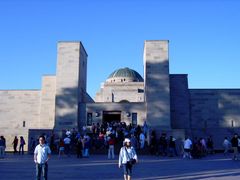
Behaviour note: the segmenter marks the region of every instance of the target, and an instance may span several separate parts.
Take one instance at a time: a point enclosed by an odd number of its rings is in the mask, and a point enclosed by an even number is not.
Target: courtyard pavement
[[[220,154],[216,155],[212,155],[201,159],[194,159],[190,160],[186,159],[181,159],[180,157],[174,158],[151,156],[144,155],[139,157],[139,163],[133,167],[133,180],[155,180],[159,179],[172,180],[194,180],[198,179],[211,180],[240,180],[240,161],[233,161],[230,156],[226,157]],[[107,160],[105,155],[93,155],[89,158],[78,159],[74,156],[68,157],[64,156],[59,159],[57,155],[53,155],[49,161],[49,172],[48,176],[50,180],[58,180],[62,179],[67,180],[77,179],[92,180],[114,180],[123,179],[122,170],[118,168],[118,160]],[[7,154],[5,159],[0,159],[0,180],[7,180],[18,179],[25,180],[31,180],[35,179],[35,166],[32,155],[19,155]]]

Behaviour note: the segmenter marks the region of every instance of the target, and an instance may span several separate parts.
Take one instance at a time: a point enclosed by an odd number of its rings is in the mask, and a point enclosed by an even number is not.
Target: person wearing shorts
[[[124,179],[125,180],[131,180],[132,173],[132,169],[133,165],[130,163],[129,163],[131,159],[134,159],[136,163],[138,161],[137,159],[137,155],[135,150],[134,149],[131,145],[130,139],[126,138],[125,139],[123,145],[124,146],[120,149],[119,158],[119,168],[123,167]]]

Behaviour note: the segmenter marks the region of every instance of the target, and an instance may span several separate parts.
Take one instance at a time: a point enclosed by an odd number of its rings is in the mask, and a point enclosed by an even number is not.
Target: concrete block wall
[[[215,143],[215,148],[222,149],[222,144],[224,137],[232,138],[233,134],[236,133],[240,134],[239,130],[240,124],[240,89],[190,89],[190,102],[191,118],[190,123],[191,129],[188,134],[193,137],[205,137],[212,136]]]
[[[56,99],[55,122],[55,130],[60,130],[68,128],[74,128],[78,127],[80,123],[80,119],[85,120],[85,115],[79,114],[79,103],[83,102],[86,92],[86,85],[87,59],[86,61],[87,55],[84,48],[80,42],[58,42],[58,60],[57,64],[56,85]]]
[[[190,128],[190,109],[189,102],[190,104],[188,85],[188,79],[186,74],[171,74],[170,77],[170,96],[171,120],[171,125],[173,129],[181,129]]]
[[[219,125],[219,121],[220,117],[218,105],[218,92],[215,90],[201,90],[190,89],[190,102],[191,116],[191,120],[190,124],[191,128],[200,128],[204,129],[205,128],[209,128],[218,127]]]
[[[104,83],[100,90],[96,95],[96,102],[119,102],[123,100],[126,100],[130,102],[144,102],[144,83],[142,82],[127,82],[123,83],[119,82],[121,83]]]
[[[13,140],[15,136],[23,136],[27,144],[28,142],[28,129],[35,128],[39,128],[40,107],[40,103],[41,93],[39,90],[7,90],[3,91],[0,91],[0,133],[1,135],[5,136],[7,145],[7,151],[13,151],[12,144]],[[27,145],[26,145],[24,150],[27,150]]]
[[[233,128],[240,127],[240,89],[190,89],[190,96],[191,102],[190,100],[191,114],[191,128],[213,128],[217,127],[222,128]]]
[[[41,94],[40,109],[39,128],[44,129],[53,129],[55,120],[55,106],[56,88],[56,76],[52,75],[46,75],[42,77],[42,87]]]
[[[222,127],[239,128],[240,126],[240,89],[227,89],[223,90],[218,90],[218,99],[219,119],[219,125],[222,129]]]
[[[157,126],[164,127],[168,129],[171,128],[170,115],[170,97],[169,74],[169,66],[168,41],[145,41],[144,48],[144,80],[145,84],[144,84],[146,108],[147,118],[146,116],[147,121],[150,126]]]

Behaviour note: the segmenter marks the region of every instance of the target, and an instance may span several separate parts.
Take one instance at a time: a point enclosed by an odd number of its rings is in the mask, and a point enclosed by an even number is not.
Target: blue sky
[[[81,41],[88,53],[88,91],[93,98],[101,83],[105,81],[109,74],[116,69],[122,67],[130,67],[143,75],[143,50],[144,40],[170,40],[170,73],[174,74],[181,73],[188,74],[190,88],[240,88],[240,45],[240,0],[234,0],[129,0],[13,0],[0,0],[0,89],[41,89],[41,76],[45,74],[56,74],[57,46],[57,41]]]

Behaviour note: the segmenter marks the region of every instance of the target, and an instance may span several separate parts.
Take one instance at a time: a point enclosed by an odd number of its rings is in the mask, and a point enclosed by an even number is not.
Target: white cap
[[[130,143],[131,142],[129,138],[125,138],[124,141],[124,143]]]

